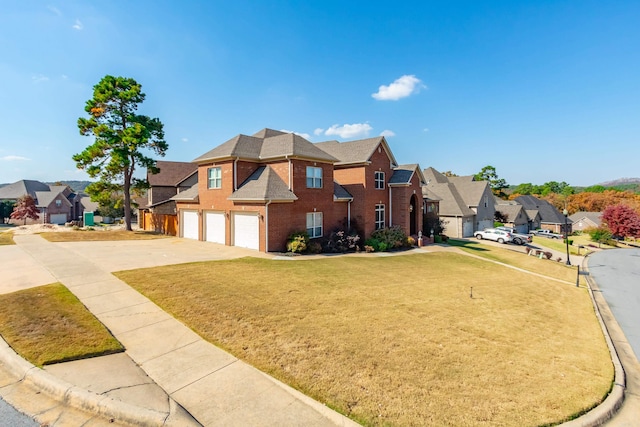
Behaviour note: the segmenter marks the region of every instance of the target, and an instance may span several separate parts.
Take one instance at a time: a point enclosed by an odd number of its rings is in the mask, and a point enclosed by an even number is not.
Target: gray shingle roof
[[[365,163],[369,161],[374,152],[380,144],[382,144],[393,164],[397,163],[384,137],[380,136],[378,137],[344,142],[330,141],[316,143],[315,146],[321,149],[337,159],[336,165],[345,165]]]
[[[389,181],[389,185],[399,184],[410,184],[413,176],[417,173],[420,183],[423,184],[426,182],[418,164],[409,164],[405,165],[400,165],[395,168],[391,177]]]
[[[516,204],[500,204],[495,206],[495,210],[500,212],[505,215],[506,215],[509,222],[515,222],[519,214],[523,209],[522,205]]]
[[[514,199],[522,205],[527,210],[533,210],[537,209],[540,216],[541,222],[555,224],[564,224],[565,218],[563,214],[546,200],[540,199],[530,195],[526,195],[522,196],[519,196]],[[571,223],[570,219],[568,222]]]
[[[50,191],[50,187],[48,185],[38,181],[32,180],[21,180],[0,188],[0,199],[16,200],[27,194],[31,195],[33,198],[37,198],[36,192],[46,192]]]
[[[474,181],[472,176],[461,176],[459,177],[449,177],[449,182],[454,185],[465,202],[467,206],[479,206],[482,202],[482,197],[489,184],[487,181]]]
[[[239,157],[244,160],[255,161],[264,161],[278,159],[286,157],[296,157],[333,163],[338,160],[299,135],[277,131],[270,129],[264,129],[253,136],[249,136],[240,134],[195,159],[194,162],[201,162]]]
[[[588,212],[580,211],[568,216],[574,223],[585,219],[590,221],[595,224],[600,225],[602,222],[602,212]]]
[[[334,199],[337,200],[353,200],[353,196],[343,187],[341,185],[334,181]]]
[[[244,201],[293,201],[298,199],[293,192],[290,191],[287,185],[271,167],[267,166],[260,167],[240,185],[240,187],[229,196],[227,200]]]
[[[198,165],[194,163],[188,162],[162,161],[156,161],[156,166],[161,170],[156,174],[147,173],[147,177],[148,181],[151,186],[177,186],[182,181],[197,171]]]
[[[36,206],[39,207],[48,207],[58,196],[62,203],[67,206],[71,205],[65,196],[60,191],[56,192],[50,191],[36,191],[36,198],[37,201]]]
[[[199,197],[198,184],[194,184],[193,186],[186,190],[178,192],[178,193],[169,199],[170,200],[178,201],[195,202],[199,202]]]
[[[423,187],[423,197],[429,192],[436,195],[440,199],[439,208],[439,214],[442,216],[452,216],[463,217],[474,216],[475,212],[468,207],[454,185],[450,183],[433,183],[433,182]]]
[[[449,181],[447,177],[433,168],[434,167],[429,167],[423,171],[424,176],[426,180],[426,182],[431,183],[448,183]]]

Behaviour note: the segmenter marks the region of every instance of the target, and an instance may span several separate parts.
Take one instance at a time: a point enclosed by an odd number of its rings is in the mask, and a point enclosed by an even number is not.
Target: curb
[[[20,356],[0,336],[0,365],[4,365],[8,371],[16,377],[17,381],[40,391],[51,398],[78,410],[100,415],[112,421],[116,420],[121,423],[137,426],[163,426],[170,414],[136,406],[104,395],[100,395],[70,384],[31,364]]]
[[[626,375],[617,351],[610,334],[610,328],[619,328],[606,302],[602,296],[596,298],[592,288],[598,288],[587,273],[585,278],[594,309],[609,349],[614,369],[614,382],[611,391],[602,403],[585,414],[571,421],[561,424],[566,427],[589,427],[602,425],[613,418],[623,404],[625,398],[626,382]],[[582,264],[582,270],[588,273],[588,259],[589,253],[584,258]],[[605,321],[602,312],[605,312],[608,321]]]

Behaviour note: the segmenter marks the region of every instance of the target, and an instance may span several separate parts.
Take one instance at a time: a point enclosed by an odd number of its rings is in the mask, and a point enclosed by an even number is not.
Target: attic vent
[[[378,153],[381,153],[381,148],[379,145],[378,149]]]

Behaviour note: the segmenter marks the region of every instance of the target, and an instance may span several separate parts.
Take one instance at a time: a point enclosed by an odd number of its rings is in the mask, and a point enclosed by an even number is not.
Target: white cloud
[[[188,138],[181,138],[181,140],[183,143],[187,143],[189,141]]]
[[[403,75],[388,86],[382,85],[379,88],[378,92],[371,95],[375,100],[398,100],[410,96],[411,94],[419,92],[420,88],[427,88],[415,75]]]
[[[30,159],[25,157],[13,155],[10,155],[1,157],[0,156],[0,160],[5,161],[27,161],[32,159]]]
[[[54,14],[58,16],[62,16],[62,12],[61,14],[60,10],[53,6],[47,6],[47,9],[54,13]]]
[[[49,79],[48,77],[41,74],[33,74],[31,78],[33,83],[40,83],[44,82],[49,81]]]
[[[392,137],[396,135],[393,131],[389,130],[385,130],[380,133],[380,136],[387,137]]]
[[[288,130],[284,129],[279,130],[282,132],[288,133],[292,133],[300,136],[308,140],[310,139],[310,135],[307,133],[302,133]]]
[[[74,25],[73,24],[72,28],[77,30],[81,30],[83,29],[83,25],[79,19],[76,19]]]
[[[343,138],[367,137],[372,128],[368,123],[357,123],[355,124],[345,124],[342,126],[335,124],[325,131],[325,135],[336,135]]]
[[[316,128],[314,131],[314,135],[321,135],[324,131],[324,129],[320,128]]]
[[[424,128],[423,131],[425,132],[429,132],[429,128]]]

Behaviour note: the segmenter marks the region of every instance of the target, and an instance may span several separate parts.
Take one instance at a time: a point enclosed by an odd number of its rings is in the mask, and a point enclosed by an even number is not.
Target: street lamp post
[[[569,238],[568,229],[568,220],[567,222],[568,214],[568,210],[564,208],[563,212],[565,219],[565,233],[564,233],[566,245],[566,251],[567,259],[566,264],[567,266],[571,266],[569,255],[569,241],[568,236]]]

